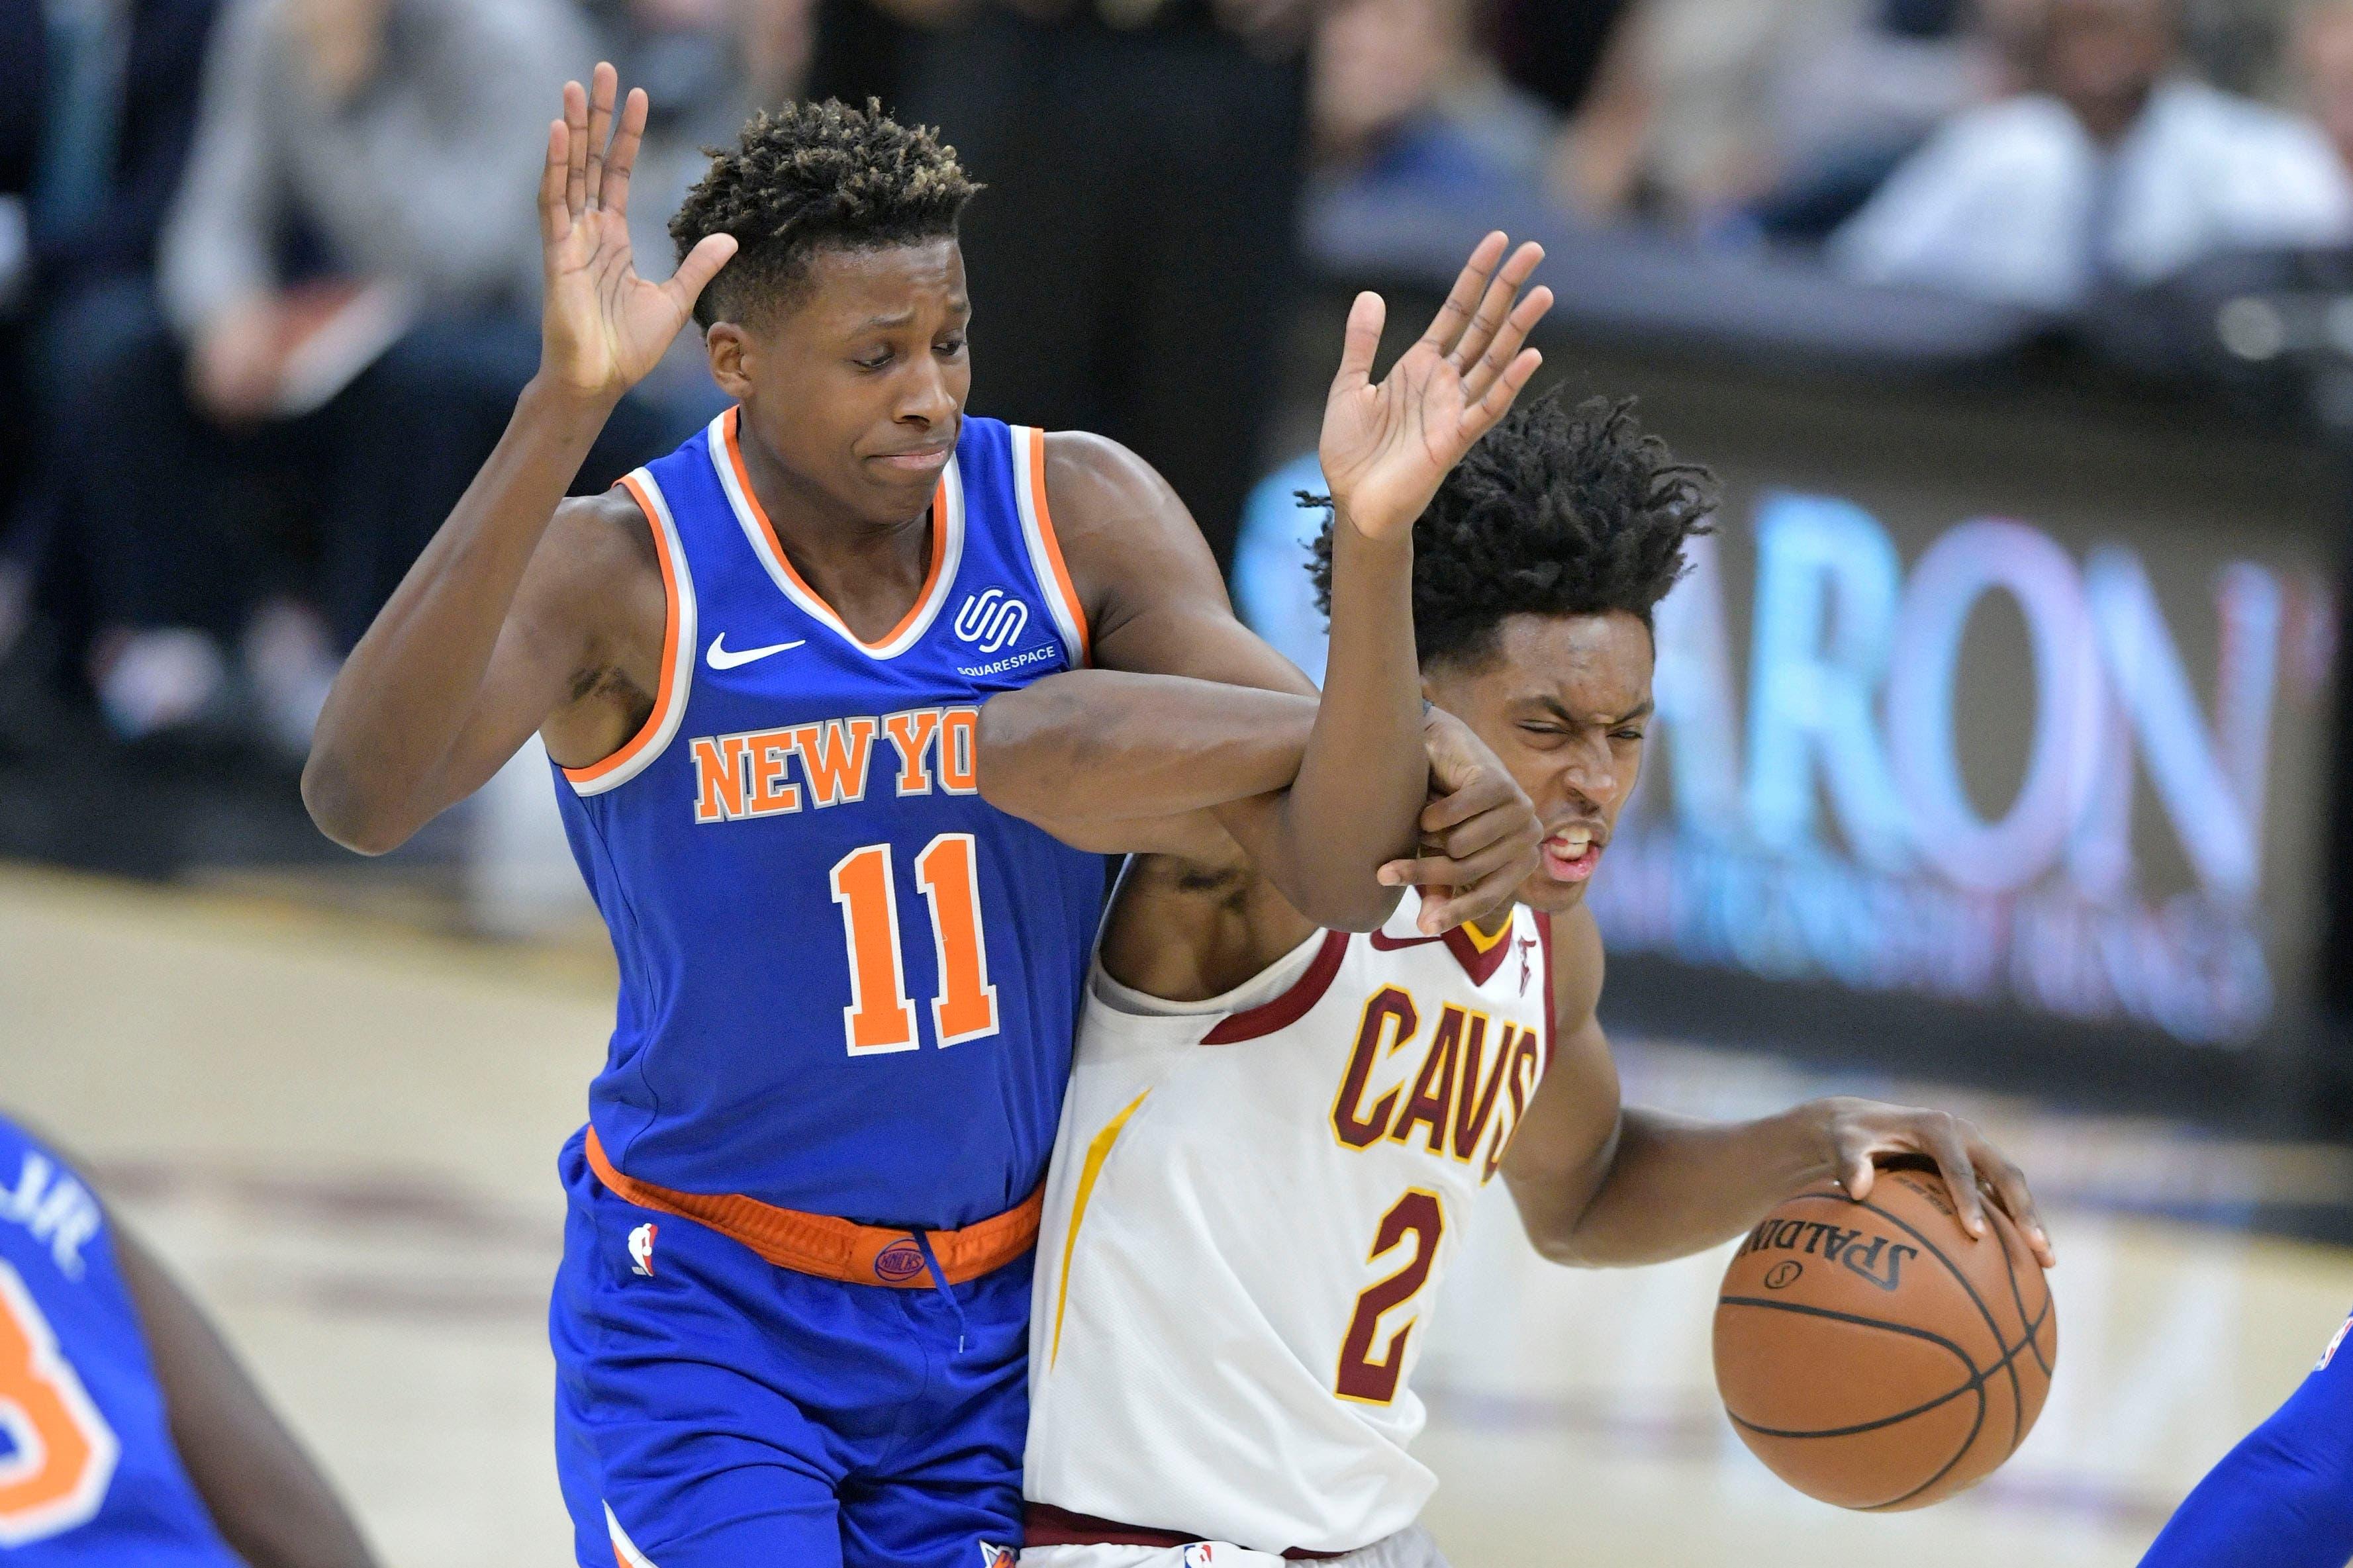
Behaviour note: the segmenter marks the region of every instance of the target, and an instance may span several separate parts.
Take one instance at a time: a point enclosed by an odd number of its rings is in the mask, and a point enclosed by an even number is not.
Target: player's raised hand
[[[1393,539],[1409,532],[1446,474],[1507,411],[1542,361],[1539,352],[1525,346],[1527,334],[1553,303],[1549,288],[1520,293],[1545,254],[1539,245],[1524,244],[1505,260],[1508,237],[1499,230],[1480,242],[1429,329],[1377,384],[1370,378],[1386,316],[1386,303],[1375,293],[1359,294],[1350,311],[1342,361],[1328,400],[1318,454],[1338,512],[1368,539]]]
[[[615,398],[649,373],[689,318],[694,300],[737,248],[733,237],[715,234],[702,240],[665,283],[649,283],[635,269],[627,219],[628,187],[647,118],[649,99],[641,88],[630,90],[616,119],[617,74],[611,64],[598,63],[588,89],[568,81],[564,89],[564,117],[551,123],[540,197],[545,278],[542,374],[583,395]]]

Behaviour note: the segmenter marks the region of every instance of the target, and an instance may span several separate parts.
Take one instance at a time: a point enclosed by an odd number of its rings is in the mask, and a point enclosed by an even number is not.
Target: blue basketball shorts
[[[735,1240],[693,1221],[626,1203],[596,1180],[575,1134],[559,1162],[569,1201],[565,1252],[551,1300],[558,1470],[582,1568],[982,1568],[1020,1546],[1020,1470],[1026,1429],[1029,1257],[944,1292],[849,1284],[773,1267]]]

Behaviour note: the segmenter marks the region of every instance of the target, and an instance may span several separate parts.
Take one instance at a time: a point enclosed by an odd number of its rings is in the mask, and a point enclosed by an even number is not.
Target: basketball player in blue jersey
[[[158,1264],[115,1223],[87,1185],[55,1151],[0,1116],[0,1562],[20,1568],[370,1568],[373,1559],[332,1491],[199,1310]]]
[[[2353,1356],[2345,1350],[2353,1318],[2337,1328],[2312,1373],[2274,1414],[2238,1444],[2189,1495],[2143,1558],[2141,1568],[2343,1568],[2353,1556]]]
[[[494,455],[351,658],[322,714],[303,793],[322,828],[353,848],[385,850],[489,777],[535,731],[544,739],[574,851],[609,926],[621,973],[617,1023],[584,1128],[562,1156],[571,1215],[552,1309],[560,1471],[582,1563],[736,1568],[748,1563],[973,1565],[1018,1542],[1030,1257],[1102,892],[1102,864],[978,797],[976,712],[988,697],[1085,664],[1312,693],[1303,678],[1238,624],[1191,518],[1149,467],[1111,442],[968,417],[967,308],[955,226],[976,186],[932,134],[833,103],[760,116],[673,219],[678,274],[656,286],[632,270],[624,208],[647,102],[602,66],[550,131],[542,207],[547,265],[543,364]],[[1413,816],[1439,786],[1489,858],[1464,896],[1496,898],[1534,863],[1535,824],[1506,773],[1456,721],[1423,713],[1408,670],[1392,661],[1334,671],[1308,761],[1225,814],[1295,907],[1335,927],[1378,927],[1398,898],[1373,871],[1411,843]],[[1539,256],[1493,235],[1475,251],[1416,376],[1357,384],[1325,431],[1335,483],[1376,510],[1411,510],[1535,369],[1521,342],[1549,295],[1522,289]],[[614,401],[654,364],[691,311],[733,409],[602,499],[564,494]],[[1363,300],[1350,330],[1367,368],[1379,321]]]

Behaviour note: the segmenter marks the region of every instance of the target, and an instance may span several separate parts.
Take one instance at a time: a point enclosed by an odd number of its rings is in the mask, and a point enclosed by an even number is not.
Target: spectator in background
[[[1772,86],[1786,58],[1819,46],[1850,14],[1852,0],[1556,0],[1523,7],[1518,26],[1564,36],[1585,84],[1560,142],[1554,179],[1556,193],[1573,208],[1596,217],[1635,212],[1672,221],[1703,216],[1753,195],[1775,174],[1768,120]],[[1589,68],[1583,65],[1587,44],[1598,35],[1605,46]],[[1507,36],[1509,58],[1525,58],[1531,51]]]
[[[1761,232],[1778,238],[1820,242],[1862,206],[1887,177],[1954,114],[2019,89],[2014,37],[2020,7],[2038,0],[1865,0],[1843,26],[1787,59],[1769,92],[1772,161],[1769,186],[1748,206],[1748,216]]]
[[[269,737],[299,753],[337,661],[465,486],[536,360],[536,187],[553,88],[588,60],[586,34],[567,0],[230,0],[206,67],[195,152],[161,248],[161,287],[170,329],[142,335],[101,364],[73,411],[71,494],[90,559],[100,630],[91,666],[102,710],[119,734],[136,737],[217,716],[231,693],[226,644],[242,640],[245,672]],[[590,465],[607,479],[672,434],[640,405]]]
[[[14,414],[0,437],[0,657],[13,642],[35,581],[61,582],[58,521],[64,504],[55,457],[67,445],[71,393],[126,339],[154,329],[158,317],[151,281],[158,235],[185,164],[216,0],[37,0],[5,7],[0,18],[0,388]]]
[[[1831,264],[1859,280],[1929,288],[2067,312],[2105,285],[2147,285],[2219,250],[2335,245],[2353,240],[2353,184],[2327,140],[2313,123],[2189,79],[2179,59],[2173,0],[2049,0],[2028,52],[2029,92],[1964,113],[1942,129],[1830,242]]]
[[[902,117],[939,125],[987,190],[969,208],[962,230],[976,341],[993,344],[974,390],[974,408],[1019,421],[1093,430],[1133,447],[1170,480],[1225,565],[1273,401],[1276,344],[1287,317],[1303,149],[1305,85],[1301,56],[1313,0],[876,0],[899,17],[928,26],[908,67]]]
[[[1474,206],[1492,195],[1533,193],[1542,186],[1555,127],[1543,100],[1508,82],[1472,47],[1470,0],[1332,0],[1316,22],[1310,55],[1311,110],[1315,167],[1320,181],[1346,184],[1377,194],[1409,191],[1453,198]]]

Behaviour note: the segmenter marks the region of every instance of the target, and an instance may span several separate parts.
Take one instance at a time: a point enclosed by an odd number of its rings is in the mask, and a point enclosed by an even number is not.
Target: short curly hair
[[[694,317],[705,329],[719,320],[751,320],[791,304],[807,281],[811,256],[819,247],[876,248],[955,236],[963,207],[983,187],[966,175],[955,152],[931,128],[904,126],[884,113],[879,100],[870,98],[863,111],[834,100],[761,110],[746,124],[733,149],[705,149],[714,161],[670,221],[670,232],[681,259],[708,235],[734,235],[740,248],[697,300]]]
[[[1624,610],[1651,626],[1654,607],[1688,569],[1682,552],[1687,539],[1711,531],[1716,486],[1708,469],[1673,460],[1662,438],[1641,431],[1630,400],[1590,399],[1571,409],[1556,391],[1514,408],[1450,473],[1414,527],[1413,609],[1418,658],[1424,666],[1447,662],[1476,668],[1493,655],[1501,624],[1515,613],[1559,616]],[[1333,518],[1327,515],[1309,563],[1319,609],[1330,613]],[[1309,505],[1330,501],[1302,494]]]

